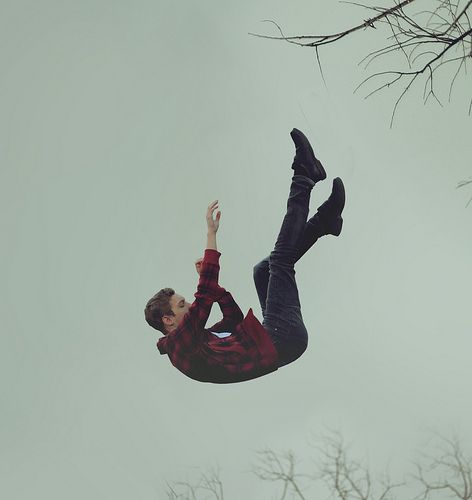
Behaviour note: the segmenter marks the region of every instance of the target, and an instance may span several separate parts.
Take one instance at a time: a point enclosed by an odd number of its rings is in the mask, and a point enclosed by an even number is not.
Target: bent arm
[[[230,331],[238,324],[244,319],[244,315],[232,296],[231,293],[225,290],[223,294],[218,301],[221,311],[223,315],[223,319],[218,322],[208,329],[212,331],[217,332]]]
[[[205,250],[203,259],[197,269],[200,275],[196,293],[194,295],[195,299],[175,331],[173,333],[172,337],[179,337],[178,349],[182,351],[191,351],[197,347],[201,339],[194,333],[203,330],[210,314],[213,303],[219,300],[225,291],[218,285],[219,271],[219,258],[221,254],[218,252],[216,242],[216,233],[218,229],[221,213],[219,210],[213,220],[213,213],[218,207],[218,199],[208,205],[206,218],[207,222],[207,246]],[[166,342],[172,346],[172,342]]]

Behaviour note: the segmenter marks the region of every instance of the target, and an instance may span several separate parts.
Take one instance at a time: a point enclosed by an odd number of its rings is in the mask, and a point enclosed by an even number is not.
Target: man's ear
[[[170,326],[173,322],[171,318],[171,316],[167,315],[163,315],[162,317],[162,321],[164,325],[166,325]]]

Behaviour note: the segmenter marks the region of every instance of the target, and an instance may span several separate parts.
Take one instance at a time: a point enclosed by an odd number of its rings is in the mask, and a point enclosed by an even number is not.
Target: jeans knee
[[[270,336],[279,355],[279,361],[281,366],[291,363],[303,355],[308,346],[308,333],[304,325],[299,323],[285,324],[282,327],[280,322],[265,318],[263,324]]]
[[[294,266],[295,262],[296,249],[289,246],[285,248],[280,247],[272,251],[269,258],[269,262],[271,266],[277,266],[285,269],[289,269]]]
[[[276,347],[279,354],[279,361],[280,367],[291,363],[295,361],[302,356],[307,349],[308,345],[308,336],[302,336],[298,335],[296,339],[294,339],[289,343],[285,343],[285,345],[276,344]]]
[[[264,259],[266,260],[261,261],[254,266],[253,269],[253,275],[254,279],[258,279],[256,278],[262,277],[268,273],[269,269],[269,264],[268,259]]]

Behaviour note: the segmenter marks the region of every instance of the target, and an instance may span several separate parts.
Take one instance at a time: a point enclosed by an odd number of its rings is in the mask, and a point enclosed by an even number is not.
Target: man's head
[[[145,318],[149,325],[166,335],[176,329],[178,325],[190,308],[191,304],[185,301],[184,297],[178,294],[172,288],[164,288],[154,295],[147,303],[145,309]]]

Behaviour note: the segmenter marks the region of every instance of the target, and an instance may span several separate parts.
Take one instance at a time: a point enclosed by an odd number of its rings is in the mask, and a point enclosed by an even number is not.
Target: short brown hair
[[[165,334],[167,333],[164,325],[161,318],[165,315],[173,316],[174,314],[170,305],[170,299],[176,292],[171,288],[163,288],[152,297],[147,303],[144,311],[146,320],[149,325]]]

